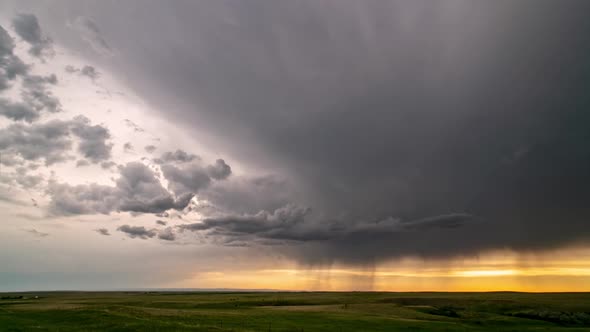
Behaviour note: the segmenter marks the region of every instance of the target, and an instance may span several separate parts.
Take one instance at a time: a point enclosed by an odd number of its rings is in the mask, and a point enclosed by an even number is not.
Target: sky
[[[231,0],[171,1],[141,0],[0,0],[0,291],[29,290],[97,290],[151,288],[224,288],[305,290],[462,291],[590,291],[590,93],[589,1],[355,0]]]

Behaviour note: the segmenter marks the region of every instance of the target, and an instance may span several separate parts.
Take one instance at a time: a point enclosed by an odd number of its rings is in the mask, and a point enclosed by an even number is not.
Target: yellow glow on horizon
[[[189,282],[194,287],[297,290],[356,291],[514,291],[541,292],[566,291],[590,291],[590,247],[588,248],[573,248],[553,252],[524,254],[507,251],[489,253],[475,258],[432,261],[413,259],[405,259],[367,268],[332,265],[320,267],[303,267],[293,263],[280,266],[268,264],[274,268],[265,269],[216,271],[202,272],[195,275]]]

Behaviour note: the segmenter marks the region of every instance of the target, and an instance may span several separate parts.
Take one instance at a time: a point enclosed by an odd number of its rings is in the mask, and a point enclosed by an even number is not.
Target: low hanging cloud
[[[29,52],[32,55],[38,57],[49,56],[53,55],[53,41],[49,38],[43,35],[40,25],[36,16],[32,14],[17,14],[12,20],[12,25],[18,36],[31,45]]]
[[[425,231],[435,229],[449,229],[458,228],[478,220],[474,216],[463,213],[456,213],[436,216],[410,221],[404,221],[391,217],[373,222],[364,222],[350,223],[341,221],[323,222],[308,219],[312,209],[289,204],[272,212],[262,211],[255,214],[229,215],[204,219],[202,222],[177,226],[182,230],[204,233],[214,237],[223,237],[228,243],[233,243],[239,240],[247,240],[252,243],[259,243],[263,240],[279,240],[300,242],[317,241],[330,241],[353,237],[358,234],[364,236],[382,234],[393,234],[407,232]]]

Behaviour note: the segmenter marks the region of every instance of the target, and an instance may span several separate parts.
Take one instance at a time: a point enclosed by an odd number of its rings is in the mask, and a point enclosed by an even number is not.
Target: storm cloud
[[[132,211],[160,211],[181,194],[195,193],[219,209],[182,227],[185,232],[194,231],[223,239],[222,243],[272,244],[303,261],[336,260],[355,263],[404,256],[445,257],[477,254],[483,251],[502,248],[527,251],[589,242],[590,156],[588,152],[589,130],[590,43],[586,31],[590,31],[589,2],[574,0],[560,1],[480,2],[464,0],[434,1],[262,1],[254,0],[246,2],[210,1],[163,3],[159,1],[128,1],[114,5],[103,2],[81,5],[69,2],[84,17],[92,17],[92,24],[84,24],[99,45],[98,25],[109,37],[108,49],[116,47],[118,55],[102,62],[111,72],[122,72],[134,90],[160,111],[161,116],[187,130],[215,153],[231,156],[210,165],[183,151],[166,153],[156,160],[169,189],[156,184],[143,170],[132,168],[146,185],[72,188],[74,196],[118,198],[139,196],[135,201],[108,204],[92,197],[79,210],[89,213],[125,209]],[[235,160],[260,174],[240,175],[234,163],[231,168],[222,160]],[[253,179],[275,179],[262,173],[268,171],[283,180],[258,185]],[[127,125],[138,132],[144,130],[128,119]],[[143,11],[128,22],[139,5]],[[121,174],[129,182],[134,176]]]

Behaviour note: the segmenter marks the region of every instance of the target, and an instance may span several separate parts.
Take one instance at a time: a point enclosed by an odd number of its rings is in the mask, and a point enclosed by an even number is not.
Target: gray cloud
[[[44,159],[46,164],[53,164],[53,163],[66,160],[72,145],[72,142],[69,136],[69,122],[53,120],[45,123],[29,125],[13,124],[5,128],[0,129],[0,151],[10,153],[16,154],[26,160],[35,160]]]
[[[166,226],[167,224],[167,222],[160,220],[156,220],[156,224]]]
[[[32,14],[19,14],[12,19],[12,24],[18,36],[27,42],[31,45],[29,52],[32,55],[39,57],[46,55],[52,55],[53,53],[52,40],[49,38],[43,35],[40,25],[36,16]]]
[[[114,54],[112,49],[105,39],[103,37],[98,26],[95,21],[91,18],[86,16],[79,16],[73,20],[70,24],[70,26],[80,33],[81,37],[100,55],[109,55],[109,56]]]
[[[366,245],[357,241],[374,237],[380,241],[390,241],[399,237],[401,233],[411,237],[414,232],[442,231],[450,230],[472,224],[476,219],[471,214],[457,213],[436,216],[410,221],[404,221],[391,217],[373,222],[362,222],[352,223],[342,220],[337,220],[321,223],[309,218],[311,213],[311,209],[288,204],[272,212],[260,211],[255,214],[229,215],[204,219],[202,222],[177,226],[182,230],[197,232],[203,232],[209,236],[224,238],[222,243],[232,245],[239,243],[246,245],[260,244],[279,245],[288,242],[318,242],[328,246],[337,246],[345,242],[352,242],[357,243],[357,249],[362,251]],[[397,248],[384,248],[383,250],[387,256],[401,255],[408,248],[401,247]]]
[[[190,154],[182,150],[179,149],[173,152],[166,152],[162,154],[160,158],[155,159],[154,161],[159,164],[168,163],[187,163],[196,160],[200,160],[200,157],[194,154]]]
[[[159,239],[167,241],[174,241],[176,238],[176,236],[172,228],[173,227],[167,227],[167,228],[158,232],[158,239]]]
[[[86,76],[93,80],[95,80],[100,77],[100,73],[92,66],[86,65],[80,69],[80,74],[84,76]]]
[[[226,162],[222,159],[217,159],[214,165],[207,166],[207,170],[210,177],[216,180],[222,180],[227,178],[231,173],[231,167],[225,163]]]
[[[118,165],[115,162],[111,161],[104,161],[100,163],[101,168],[106,169],[110,169]]]
[[[145,151],[149,153],[154,153],[157,148],[156,146],[152,145],[148,145],[144,147]]]
[[[130,238],[134,238],[147,239],[156,236],[157,232],[154,230],[149,230],[142,226],[137,226],[123,225],[117,228],[117,230],[121,232],[126,233]]]
[[[131,143],[130,142],[126,142],[123,146],[124,151],[126,152],[130,152],[134,150],[134,149]]]
[[[128,119],[125,119],[124,121],[127,126],[131,128],[136,132],[145,132],[145,130],[138,125],[132,121]]]
[[[15,172],[14,177],[15,182],[23,188],[27,189],[31,189],[36,187],[40,185],[44,181],[44,177],[40,175],[33,175],[29,174],[29,169],[24,167],[18,167]]]
[[[89,78],[93,81],[94,81],[100,77],[100,73],[92,66],[88,65],[86,65],[81,68],[77,68],[71,65],[67,65],[65,68],[65,71],[70,74],[77,73],[82,76],[85,76]]]
[[[228,178],[225,183],[207,180],[200,167],[175,164],[166,166],[175,191],[200,190],[225,211],[237,216],[256,215],[257,210],[275,211],[279,203],[293,202],[314,208],[314,218],[305,221],[322,230],[335,225],[351,229],[393,227],[395,220],[423,220],[402,232],[340,232],[348,235],[301,245],[292,254],[304,261],[333,258],[355,262],[404,255],[444,256],[473,254],[490,249],[534,250],[590,241],[587,204],[590,194],[590,156],[587,151],[590,68],[586,65],[590,52],[586,35],[579,32],[590,30],[588,1],[566,1],[477,2],[465,0],[433,1],[357,1],[353,0],[277,2],[251,0],[246,3],[206,1],[165,4],[158,1],[130,1],[115,5],[103,2],[73,6],[109,31],[112,45],[125,45],[107,66],[129,78],[128,83],[167,117],[192,131],[200,141],[256,169],[269,169],[290,180],[277,200],[271,195],[279,190],[264,189],[261,199],[244,198],[251,181]],[[457,210],[480,217],[486,222],[455,225],[457,218],[448,216]],[[140,5],[143,11],[130,26],[128,17]],[[430,216],[442,216],[443,222],[429,221]],[[381,226],[371,226],[379,219]]]
[[[81,160],[77,160],[76,165],[76,167],[85,167],[90,165],[90,162],[84,159],[79,159]]]
[[[23,75],[23,87],[21,94],[23,101],[33,108],[38,111],[45,110],[52,113],[61,112],[61,104],[58,98],[53,95],[52,92],[47,89],[47,85],[53,85],[57,84],[57,78],[55,74],[50,75],[45,77],[36,75]]]
[[[137,162],[133,162],[119,168],[120,174],[114,186],[109,186],[94,184],[72,186],[68,184],[51,183],[48,190],[51,200],[49,208],[52,213],[58,215],[71,215],[101,213],[106,214],[116,211],[142,213],[160,213],[170,209],[182,210],[189,204],[193,195],[189,193],[174,197],[164,188],[156,177],[153,171],[143,164]]]
[[[80,139],[78,146],[78,151],[86,158],[92,162],[95,163],[110,159],[113,145],[107,142],[111,137],[108,129],[100,125],[91,125],[89,119],[83,116],[77,116],[73,121],[71,129],[72,133]]]
[[[166,180],[168,180],[169,188],[175,193],[180,194],[190,192],[195,193],[202,189],[206,188],[211,183],[211,179],[206,169],[199,165],[191,164],[183,166],[176,166],[168,164],[161,166],[162,172]]]
[[[11,86],[11,82],[19,75],[24,75],[28,71],[28,67],[14,53],[15,44],[13,39],[5,29],[0,25],[0,91],[7,89]]]
[[[32,122],[39,118],[39,113],[29,105],[24,103],[18,102],[13,102],[4,98],[0,98],[0,114],[12,120],[17,121],[21,121]]]
[[[103,228],[98,228],[100,229],[96,229],[96,232],[102,235],[107,236],[111,235],[109,231],[107,230],[109,229]]]

